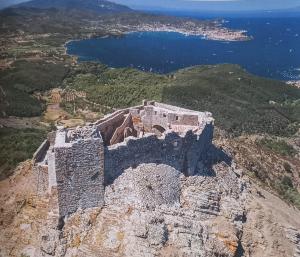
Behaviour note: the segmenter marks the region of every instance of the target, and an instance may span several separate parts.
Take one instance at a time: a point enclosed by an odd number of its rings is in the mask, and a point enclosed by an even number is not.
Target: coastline
[[[123,33],[123,35],[134,33],[145,32],[158,32],[177,33],[186,36],[194,36],[198,37],[203,40],[219,41],[228,42],[239,42],[248,41],[253,39],[253,37],[244,34],[248,32],[244,30],[242,31],[238,31],[238,33],[242,33],[240,37],[235,37],[223,35],[218,35],[214,33],[203,33],[191,32],[183,31],[176,29],[158,29],[156,30],[134,30]],[[100,38],[104,38],[106,37],[102,37]]]
[[[113,29],[108,32],[100,34],[96,32],[82,35],[77,38],[73,39],[68,39],[63,45],[64,50],[64,54],[72,58],[73,64],[78,64],[80,61],[79,56],[73,55],[68,53],[68,49],[67,45],[72,42],[74,42],[89,39],[95,39],[99,38],[104,39],[110,37],[121,37],[130,34],[135,33],[152,32],[173,33],[177,33],[184,36],[190,36],[199,37],[199,40],[215,41],[224,42],[244,42],[248,41],[253,40],[253,36],[247,36],[248,31],[244,30],[232,30],[222,26],[223,23],[217,23],[210,29],[205,30],[200,26],[195,29],[187,29],[182,27],[176,28],[171,25],[167,26],[160,24],[160,26],[143,25],[137,26],[126,27],[120,28],[121,26],[117,24],[118,29]]]
[[[227,22],[224,19],[220,20],[213,20],[209,23],[204,23],[200,21],[196,20],[185,20],[179,18],[180,23],[166,23],[161,21],[155,22],[142,22],[138,24],[125,24],[118,21],[114,24],[106,24],[107,27],[106,30],[101,32],[97,31],[97,24],[94,28],[94,31],[80,36],[74,39],[71,38],[66,41],[63,46],[65,50],[65,54],[67,54],[67,46],[70,42],[77,41],[94,38],[104,38],[116,36],[122,36],[133,33],[152,32],[169,32],[178,33],[185,36],[194,36],[198,37],[202,40],[207,40],[227,42],[240,42],[249,41],[254,39],[254,37],[250,35],[247,35],[248,31],[246,30],[242,30],[230,29],[223,25]]]
[[[248,41],[254,38],[245,34],[249,31],[243,30],[239,30],[235,31],[227,30],[223,26],[221,30],[216,30],[206,31],[206,33],[198,31],[188,31],[183,29],[167,27],[161,27],[159,28],[144,28],[136,29],[125,31],[118,31],[114,33],[107,33],[103,35],[91,34],[87,35],[87,36],[75,39],[70,39],[66,41],[63,45],[65,49],[65,54],[67,54],[67,46],[70,42],[74,42],[86,39],[97,38],[106,38],[116,36],[121,36],[130,34],[134,33],[151,32],[164,32],[177,33],[186,36],[194,36],[198,37],[202,40],[222,41],[225,42],[239,42]],[[218,34],[218,32],[221,33],[222,34]]]

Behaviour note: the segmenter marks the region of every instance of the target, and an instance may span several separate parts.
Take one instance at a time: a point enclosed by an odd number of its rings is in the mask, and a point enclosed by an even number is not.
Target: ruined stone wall
[[[55,138],[56,132],[50,132],[47,137],[47,138],[41,145],[34,154],[32,159],[34,172],[36,177],[37,193],[40,197],[48,193],[52,186],[56,185],[55,184],[53,177],[55,178],[56,177],[55,173],[55,169],[52,164],[54,163],[54,155],[52,159],[49,155],[51,151],[48,149],[52,148],[55,141]],[[51,160],[50,162],[49,164],[49,160]]]
[[[152,127],[158,125],[162,127],[166,130],[172,128],[172,125],[176,125],[195,126],[195,127],[199,125],[199,116],[197,113],[193,113],[191,112],[190,114],[177,112],[178,113],[150,105],[151,106],[145,106],[144,110],[144,114],[142,117],[142,121],[145,126],[147,130],[151,130]]]
[[[33,155],[33,159],[32,157],[33,163],[34,163],[42,161],[45,156],[50,145],[49,141],[47,140],[45,140]]]
[[[179,136],[174,133],[166,135],[165,140],[160,140],[154,135],[147,135],[143,138],[139,138],[130,137],[125,140],[125,142],[115,145],[107,147],[105,153],[105,180],[106,184],[110,184],[126,169],[130,167],[135,167],[143,163],[164,163],[169,164],[176,168],[180,169],[180,164],[174,160],[180,159],[181,151],[181,140]],[[180,141],[179,142],[176,148],[174,146],[176,140]]]
[[[103,140],[106,145],[109,145],[112,137],[116,129],[121,126],[125,119],[125,115],[129,113],[133,109],[140,110],[144,107],[142,106],[137,106],[129,108],[128,108],[116,111],[113,113],[108,115],[102,119],[95,123],[101,133]]]
[[[47,138],[51,147],[52,146],[55,144],[56,132],[57,131],[53,131],[49,133],[48,132]]]
[[[55,165],[55,154],[53,146],[48,150],[47,156],[48,160],[48,182],[49,192],[51,192],[52,188],[57,186],[56,176]]]
[[[43,164],[38,164],[34,166],[34,172],[36,179],[37,195],[39,196],[43,196],[48,193],[48,166]]]
[[[101,124],[97,125],[98,128],[101,133],[102,136],[105,144],[107,145],[110,144],[110,141],[115,131],[123,122],[124,121],[126,112],[122,112],[124,111],[121,112],[116,114],[117,115],[112,115],[110,118],[102,122]]]
[[[213,124],[207,124],[200,135],[194,134],[190,131],[189,132],[187,144],[185,149],[182,150],[187,153],[186,154],[187,160],[186,158],[187,164],[186,175],[191,176],[195,174],[195,169],[196,171],[198,161],[209,161],[205,158],[207,158],[207,153],[212,144],[214,128]],[[190,147],[189,145],[188,140],[190,143]]]
[[[195,111],[179,107],[166,104],[157,102],[154,102],[152,105],[157,107],[169,110],[177,113],[183,112],[187,113],[185,112],[195,113]],[[149,105],[151,105],[150,103]]]
[[[179,118],[175,120],[173,119],[171,120],[172,124],[178,125],[182,125],[182,124],[186,125],[190,125],[194,126],[201,125],[201,123],[205,122],[210,117],[213,121],[212,117],[212,114],[208,112],[199,112],[179,107],[156,102],[152,103],[154,104],[148,104],[148,106],[154,106],[154,108],[160,108],[168,111],[172,113],[178,117]]]
[[[56,133],[52,133],[36,152],[34,158],[37,177],[38,194],[51,193],[52,188],[57,189],[58,195],[59,213],[62,217],[75,212],[79,207],[83,209],[102,206],[104,202],[104,187],[112,183],[128,168],[134,168],[142,164],[151,163],[168,165],[188,176],[194,175],[197,171],[199,160],[203,162],[207,161],[207,151],[212,146],[213,130],[213,121],[211,114],[196,112],[153,102],[144,102],[144,105],[117,111],[94,124],[67,130],[60,128]],[[154,134],[148,133],[156,125],[165,129],[165,133],[161,133],[159,137]],[[131,137],[135,133],[140,137]]]
[[[102,138],[93,138],[81,140],[70,143],[64,143],[64,133],[58,133],[56,140],[56,144],[54,148],[55,158],[55,165],[57,188],[58,192],[59,212],[60,216],[64,216],[72,213],[80,208],[84,209],[94,207],[101,207],[104,203],[104,147]]]
[[[212,144],[213,130],[213,124],[207,124],[201,135],[194,134],[192,131],[188,131],[184,136],[179,136],[176,132],[167,133],[164,138],[159,138],[152,134],[148,134],[143,138],[128,137],[123,143],[107,147],[105,151],[105,184],[110,184],[126,169],[130,167],[135,167],[143,163],[149,163],[166,164],[188,175],[194,175],[196,170],[198,160],[201,156]]]
[[[129,113],[126,117],[121,126],[116,129],[110,141],[110,145],[112,145],[123,141],[124,139],[124,132],[126,128],[129,128],[133,129],[133,125],[132,118],[131,114]]]

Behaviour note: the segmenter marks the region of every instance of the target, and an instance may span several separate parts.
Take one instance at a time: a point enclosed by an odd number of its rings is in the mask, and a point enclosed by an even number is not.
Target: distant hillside
[[[78,68],[80,71],[78,75],[71,75],[64,81],[65,86],[87,92],[87,98],[92,102],[106,107],[121,108],[138,104],[144,99],[151,99],[199,111],[209,111],[213,113],[217,126],[233,134],[250,133],[268,133],[274,135],[287,135],[294,134],[297,130],[297,124],[300,120],[300,90],[287,85],[282,82],[258,77],[248,73],[239,66],[227,64],[214,66],[204,65],[180,70],[166,76],[150,73],[145,73],[131,68],[111,69],[95,68],[94,72],[87,71],[81,63]],[[94,65],[86,63],[88,67]],[[84,109],[85,105],[80,107]]]
[[[267,133],[275,135],[286,135],[295,133],[298,130],[296,125],[300,120],[300,90],[289,86],[282,82],[264,78],[253,75],[247,72],[237,65],[225,64],[227,65],[205,66],[198,66],[180,70],[175,73],[175,78],[171,84],[173,86],[164,88],[163,95],[163,100],[168,103],[175,104],[195,110],[208,110],[213,113],[217,125],[229,132],[236,133]]]
[[[111,13],[124,12],[128,12],[132,11],[129,7],[111,2],[103,0],[32,0],[32,1],[21,3],[13,7],[23,7],[43,9],[48,9],[52,8],[61,9],[68,9],[73,10],[71,9],[91,11],[98,13]]]
[[[300,6],[295,6],[297,7],[282,9],[272,10],[271,14],[276,15],[283,15],[287,16],[291,15],[293,16],[297,15],[295,16],[300,16]]]
[[[298,7],[290,8],[288,10],[296,12],[300,12],[300,6],[296,6]]]
[[[290,11],[297,12],[300,16],[300,6],[298,6],[289,10],[292,10]]]
[[[3,9],[9,7],[13,5],[15,5],[19,3],[25,1],[23,0],[0,0],[0,9]]]

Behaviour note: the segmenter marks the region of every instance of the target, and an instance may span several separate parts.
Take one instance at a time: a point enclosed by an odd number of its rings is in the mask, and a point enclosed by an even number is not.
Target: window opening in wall
[[[179,119],[178,115],[177,117],[176,115],[176,121],[180,120]]]
[[[167,116],[164,112],[163,117],[167,117]]]

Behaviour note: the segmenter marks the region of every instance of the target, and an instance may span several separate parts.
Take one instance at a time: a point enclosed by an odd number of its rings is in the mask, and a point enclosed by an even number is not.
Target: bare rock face
[[[19,187],[32,176],[28,170],[15,176],[10,182],[1,182],[1,191],[6,192],[0,200],[5,212],[1,213],[0,248],[0,257],[4,256],[59,257],[139,257],[143,256],[150,257],[158,256],[169,257],[215,257],[219,256],[232,257],[299,257],[300,230],[299,211],[287,205],[278,198],[252,184],[234,167],[222,163],[213,166],[210,172],[203,170],[203,165],[198,165],[198,175],[187,177],[172,167],[160,164],[143,164],[135,168],[129,168],[105,189],[105,205],[101,208],[92,208],[80,210],[61,221],[56,208],[58,198],[53,194],[41,199],[32,196],[34,192],[31,185]],[[13,203],[22,196],[20,204],[16,213]]]
[[[246,221],[243,227],[243,234],[241,240],[244,252],[243,256],[260,257],[260,256],[277,257],[284,256],[289,257],[295,257],[299,256],[300,211],[295,208],[287,204],[272,194],[253,184],[246,201]]]
[[[242,233],[244,212],[244,202],[247,192],[246,183],[239,179],[230,167],[221,164],[214,167],[215,175],[211,176],[200,176],[186,177],[172,167],[166,165],[144,164],[134,169],[130,168],[117,178],[113,184],[106,188],[105,197],[106,206],[99,212],[93,226],[89,225],[85,228],[86,236],[78,239],[79,244],[73,248],[69,247],[66,252],[66,256],[128,256],[132,257],[149,256],[232,256],[236,255]],[[74,234],[81,235],[78,231],[79,225],[74,230],[73,219],[82,221],[82,214],[76,213],[67,220],[63,229],[65,238],[69,238],[69,245],[73,245]]]
[[[291,242],[296,246],[295,249],[294,253],[294,257],[300,257],[300,231],[299,231],[292,227],[290,227],[286,229],[288,240],[289,238]]]
[[[155,209],[156,206],[166,205],[171,206],[175,205],[179,207],[180,193],[180,177],[181,173],[175,169],[167,165],[143,164],[134,169],[130,168],[125,172],[110,186],[106,187],[105,202],[110,205],[117,204],[129,204],[137,208],[142,208]]]

